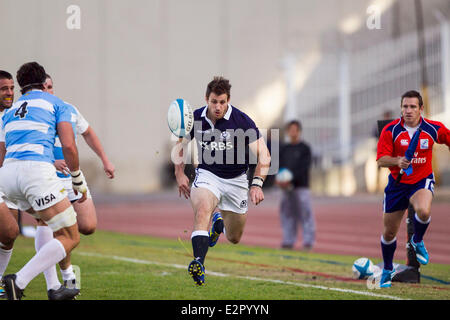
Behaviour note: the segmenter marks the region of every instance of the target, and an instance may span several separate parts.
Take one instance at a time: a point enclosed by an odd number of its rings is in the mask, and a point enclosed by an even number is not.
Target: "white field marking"
[[[351,293],[359,295],[389,299],[394,300],[410,300],[410,299],[387,295],[373,293],[371,292],[362,291],[347,289],[338,288],[307,284],[296,282],[285,281],[273,279],[262,278],[246,276],[237,276],[223,273],[215,272],[207,270],[207,274],[210,275],[222,277],[231,277],[255,281],[259,281],[273,283],[297,286],[299,287],[310,288],[333,291],[341,292],[346,293]],[[74,253],[85,256],[99,257],[138,264],[155,265],[169,267],[179,269],[188,269],[185,265],[165,263],[158,262],[131,258],[119,256],[111,255],[105,255],[96,253],[84,252],[75,252]]]

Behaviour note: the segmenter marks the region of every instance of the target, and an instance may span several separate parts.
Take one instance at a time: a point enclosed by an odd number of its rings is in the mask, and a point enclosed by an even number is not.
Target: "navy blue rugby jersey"
[[[224,179],[230,179],[241,175],[246,172],[250,164],[256,164],[256,156],[250,156],[251,152],[248,147],[249,144],[259,139],[261,135],[253,120],[247,115],[233,106],[229,104],[227,112],[222,119],[217,120],[215,126],[212,122],[206,115],[207,111],[207,105],[194,111],[194,126],[190,133],[190,139],[195,138],[197,143],[199,168],[207,170]]]

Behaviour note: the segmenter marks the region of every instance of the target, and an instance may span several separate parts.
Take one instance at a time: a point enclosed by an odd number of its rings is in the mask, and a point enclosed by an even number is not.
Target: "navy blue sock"
[[[384,269],[387,270],[393,270],[393,259],[397,244],[396,238],[392,241],[390,243],[386,243],[386,242],[382,236],[381,238],[381,246],[384,264]]]
[[[414,220],[414,232],[413,239],[414,243],[418,243],[422,241],[423,239],[423,237],[430,223],[430,219],[426,222],[421,221],[416,212]]]
[[[204,261],[209,247],[209,236],[207,235],[202,234],[198,235],[194,234],[196,232],[194,232],[192,237],[191,239],[193,250],[193,252],[194,258],[198,260],[204,265]],[[204,233],[208,234],[208,232],[204,230]]]

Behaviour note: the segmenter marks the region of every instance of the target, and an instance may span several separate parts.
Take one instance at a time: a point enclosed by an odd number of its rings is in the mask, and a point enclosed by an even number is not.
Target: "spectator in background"
[[[284,182],[276,181],[276,183],[283,191],[282,195],[280,212],[281,224],[283,232],[282,248],[289,249],[293,248],[297,238],[298,225],[301,224],[303,229],[303,246],[306,251],[312,249],[315,241],[315,220],[311,205],[309,185],[309,179],[312,156],[310,146],[301,140],[302,127],[300,121],[294,120],[288,123],[286,127],[286,132],[289,142],[280,148],[280,168],[287,168],[293,173],[293,179],[288,182]]]

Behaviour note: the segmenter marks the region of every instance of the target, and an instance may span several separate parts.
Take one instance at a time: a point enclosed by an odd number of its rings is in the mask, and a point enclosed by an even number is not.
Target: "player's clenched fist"
[[[250,198],[253,204],[257,205],[264,200],[264,194],[261,187],[253,186],[250,188]]]
[[[407,169],[409,166],[411,162],[406,159],[406,157],[398,157],[398,166],[402,169]]]

